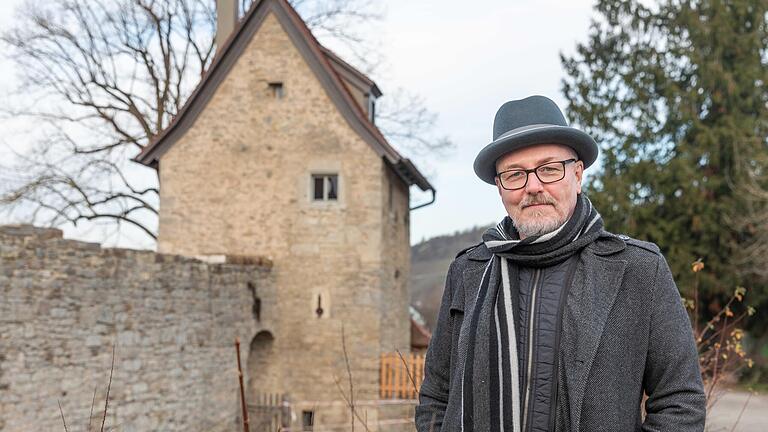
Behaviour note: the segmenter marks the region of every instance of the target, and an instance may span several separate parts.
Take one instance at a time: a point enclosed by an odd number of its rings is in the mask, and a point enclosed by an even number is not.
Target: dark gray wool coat
[[[556,432],[647,431],[691,432],[704,430],[706,403],[691,326],[666,261],[655,244],[607,233],[581,251],[573,282],[566,295],[558,360],[559,365]],[[493,254],[483,244],[457,257],[450,266],[436,328],[427,353],[425,376],[420,392],[420,403],[416,410],[416,424],[419,432],[461,431],[461,371],[467,348],[457,344],[465,316],[470,317],[484,267]],[[641,415],[641,399],[644,391],[649,397],[645,406],[647,414],[643,422]]]

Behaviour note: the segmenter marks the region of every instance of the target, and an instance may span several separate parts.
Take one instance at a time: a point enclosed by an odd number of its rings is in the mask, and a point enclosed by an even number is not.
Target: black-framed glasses
[[[527,184],[529,174],[534,173],[540,182],[544,184],[553,183],[562,180],[565,176],[565,166],[569,163],[576,162],[578,159],[566,159],[568,160],[548,162],[531,169],[512,169],[496,173],[499,179],[502,187],[507,190],[518,190],[524,188]]]

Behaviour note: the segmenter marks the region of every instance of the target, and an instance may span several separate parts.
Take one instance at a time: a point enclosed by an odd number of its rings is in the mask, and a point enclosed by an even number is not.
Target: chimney
[[[218,49],[222,47],[224,43],[233,31],[238,20],[238,6],[239,0],[216,0],[217,23],[215,41]]]

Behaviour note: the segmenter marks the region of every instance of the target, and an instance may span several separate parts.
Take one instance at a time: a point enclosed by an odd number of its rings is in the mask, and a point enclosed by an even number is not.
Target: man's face
[[[498,175],[495,180],[498,190],[505,208],[522,238],[543,234],[553,231],[568,220],[574,211],[578,194],[581,193],[581,183],[583,171],[583,161],[565,164],[565,177],[558,182],[543,184],[534,173],[529,173],[525,187],[517,190],[507,190],[502,187]],[[512,169],[532,169],[549,162],[577,159],[576,153],[568,147],[557,144],[541,144],[527,147],[505,154],[496,161],[496,173]]]

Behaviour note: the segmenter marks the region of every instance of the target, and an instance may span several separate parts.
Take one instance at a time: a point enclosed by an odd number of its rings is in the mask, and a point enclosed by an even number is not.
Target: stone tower
[[[135,159],[158,170],[161,188],[158,252],[191,256],[262,255],[272,260],[277,309],[255,334],[240,337],[250,340],[248,380],[250,393],[287,393],[294,402],[328,406],[342,399],[337,379],[346,393],[349,386],[342,340],[342,327],[357,400],[371,400],[379,398],[379,353],[410,349],[409,298],[407,284],[409,269],[409,187],[435,191],[420,172],[388,144],[375,125],[375,101],[381,94],[375,83],[319,44],[286,0],[257,0],[228,37],[217,35],[224,42],[204,79],[172,124]],[[313,413],[315,425],[344,423],[347,410],[319,409]],[[368,413],[371,425],[376,422],[377,410]],[[258,298],[259,286],[253,286],[254,298]]]

